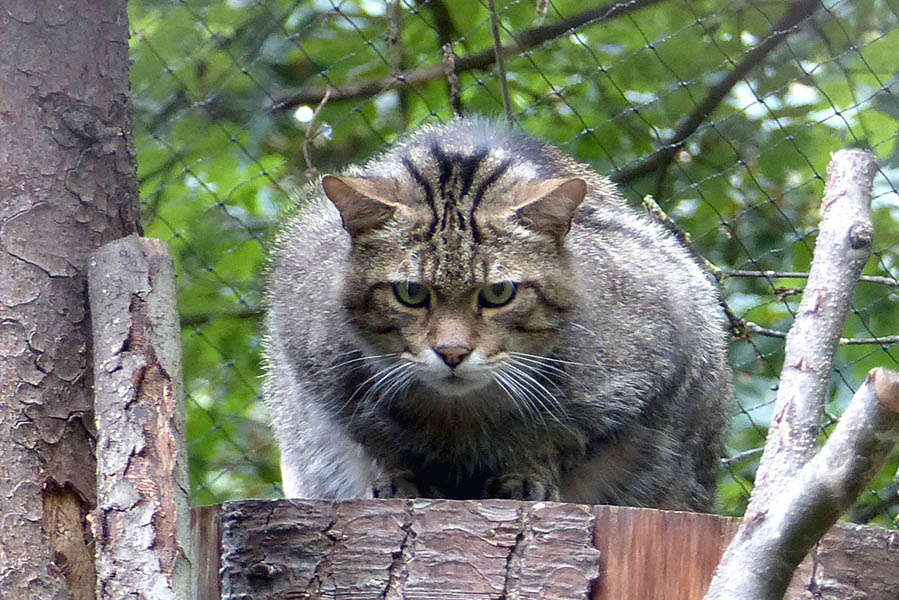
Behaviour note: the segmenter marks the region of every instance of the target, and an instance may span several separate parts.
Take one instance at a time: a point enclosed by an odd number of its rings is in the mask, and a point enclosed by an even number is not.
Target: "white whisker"
[[[516,379],[519,384],[529,392],[527,396],[541,407],[549,416],[566,430],[573,433],[571,430],[563,421],[569,419],[567,412],[564,408],[562,402],[546,389],[544,385],[526,370],[521,367],[508,362],[503,365],[511,376]]]
[[[399,352],[395,352],[376,355],[366,355],[347,360],[325,368],[316,371],[311,375],[316,376],[338,369],[342,368],[355,363],[363,363],[366,361],[375,361],[381,359],[398,357],[402,354]],[[343,354],[352,354],[356,352],[348,352]]]
[[[508,351],[507,354],[521,358],[529,358],[537,361],[551,363],[556,363],[575,366],[579,366],[591,368],[603,368],[602,365],[585,363],[561,359],[553,357],[536,355],[518,352]]]
[[[525,407],[522,407],[522,403],[519,398],[512,390],[513,389],[520,391],[513,383],[507,380],[507,374],[500,369],[490,373],[490,376],[505,393],[512,402],[522,419],[523,424],[536,420],[535,415],[530,405],[526,403],[527,414],[525,414]]]

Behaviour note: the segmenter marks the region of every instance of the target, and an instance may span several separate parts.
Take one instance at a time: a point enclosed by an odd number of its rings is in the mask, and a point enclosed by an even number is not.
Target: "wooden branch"
[[[750,333],[781,339],[787,339],[788,332],[781,331],[763,327],[753,322],[737,317],[740,326]],[[899,335],[868,338],[839,338],[838,345],[855,345],[874,344],[885,345],[899,343]]]
[[[183,406],[180,376],[181,366],[180,332],[175,299],[174,269],[165,243],[132,235],[104,245],[92,255],[87,275],[93,334],[98,500],[92,523],[96,542],[97,592],[98,599],[149,598],[186,600],[191,597],[188,483]]]
[[[722,267],[717,267],[722,275],[722,279],[727,277],[744,278],[757,278],[774,279],[787,278],[808,279],[809,273],[805,272],[764,270],[760,271],[754,270],[735,270]],[[899,287],[899,280],[890,277],[878,276],[867,276],[863,275],[858,278],[858,282],[872,283],[894,287]]]
[[[221,531],[223,552],[221,571],[224,599],[343,598],[367,599],[532,598],[611,600],[700,600],[718,560],[741,521],[712,515],[634,508],[506,501],[390,500],[327,501],[251,500],[194,510],[198,532],[207,531],[211,537],[195,539],[196,547],[220,548],[215,532]],[[792,600],[807,599],[809,586],[815,586],[815,600],[846,600],[856,593],[868,600],[895,600],[899,594],[899,532],[839,523],[821,540],[815,562],[810,556],[796,573],[787,595]],[[210,554],[211,571],[205,580],[211,581],[219,575],[219,564]]]
[[[456,71],[454,50],[451,43],[447,43],[442,46],[442,64],[447,82],[450,104],[453,108],[454,116],[463,116],[462,103],[461,105],[459,80]]]
[[[855,283],[870,254],[873,231],[870,219],[870,197],[876,164],[871,154],[855,150],[843,150],[834,154],[827,170],[828,179],[821,205],[822,217],[807,285],[794,322],[787,336],[783,369],[781,373],[774,413],[761,462],[756,476],[755,487],[747,512],[747,518],[763,513],[815,452],[827,386]]]
[[[740,530],[719,565],[705,600],[780,600],[784,595],[795,568],[816,542],[854,501],[863,488],[878,471],[899,439],[899,374],[882,368],[871,371],[822,449],[788,482],[780,488],[776,501],[769,504],[763,512],[748,511]]]
[[[495,6],[494,0],[487,0],[488,4],[488,12],[490,13],[491,31],[493,38],[495,58],[501,87],[505,118],[508,123],[514,123],[512,108],[504,62],[503,50],[499,30],[499,21]]]
[[[631,0],[627,2],[616,1],[590,9],[553,23],[528,30],[517,36],[514,42],[501,48],[501,56],[512,56],[533,48],[549,40],[584,27],[627,14],[662,1],[663,0]],[[355,84],[346,84],[335,88],[331,98],[332,102],[371,96],[399,87],[419,85],[445,76],[442,64],[432,66],[386,78],[365,81]],[[271,110],[282,110],[305,104],[318,104],[325,95],[325,88],[313,86],[298,91],[288,96],[275,100],[271,105]],[[487,67],[494,63],[497,58],[493,47],[456,59],[456,73]]]
[[[722,559],[708,593],[706,600],[780,600],[798,563],[818,539],[852,503],[860,491],[880,467],[899,435],[899,375],[885,370],[872,370],[823,448],[814,456],[827,387],[854,286],[869,256],[873,232],[870,217],[870,197],[876,165],[871,154],[853,150],[837,151],[827,168],[828,180],[821,206],[822,219],[807,285],[795,320],[787,336],[784,361],[774,413],[750,502],[738,533]]]
[[[678,128],[661,146],[656,152],[637,165],[610,174],[610,178],[617,183],[625,183],[657,170],[665,169],[685,142],[712,113],[728,94],[733,87],[751,71],[790,34],[805,20],[811,16],[820,4],[820,0],[797,0],[788,8],[784,17],[773,26],[768,36],[758,45],[747,51],[739,63],[733,64],[734,69],[709,90],[693,112],[680,124]]]

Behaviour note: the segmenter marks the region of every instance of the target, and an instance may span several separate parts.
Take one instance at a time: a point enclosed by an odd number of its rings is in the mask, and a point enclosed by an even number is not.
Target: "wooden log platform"
[[[701,600],[720,557],[737,528],[740,520],[710,515],[620,507],[495,500],[463,501],[417,499],[344,501],[250,500],[194,509],[197,591],[199,600],[236,599],[481,599]],[[787,596],[792,600],[896,600],[899,596],[899,531],[839,523],[828,533],[796,573]]]

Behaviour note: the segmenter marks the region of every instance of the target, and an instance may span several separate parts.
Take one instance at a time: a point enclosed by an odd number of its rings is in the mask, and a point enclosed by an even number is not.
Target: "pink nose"
[[[449,367],[454,368],[460,364],[471,352],[471,348],[464,346],[441,346],[434,349],[435,351]]]

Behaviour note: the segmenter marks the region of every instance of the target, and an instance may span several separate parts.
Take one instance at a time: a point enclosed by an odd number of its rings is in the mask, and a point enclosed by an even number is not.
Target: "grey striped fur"
[[[655,224],[627,207],[609,181],[551,147],[491,121],[471,119],[423,128],[363,166],[353,166],[305,191],[298,213],[285,223],[271,256],[267,291],[265,396],[281,451],[285,491],[288,496],[342,498],[381,496],[504,497],[706,510],[713,505],[715,472],[731,394],[724,327],[715,288],[681,245]],[[406,306],[392,284],[406,281],[426,286],[426,305]],[[511,302],[498,306],[487,300],[510,290],[506,281],[517,284]]]

